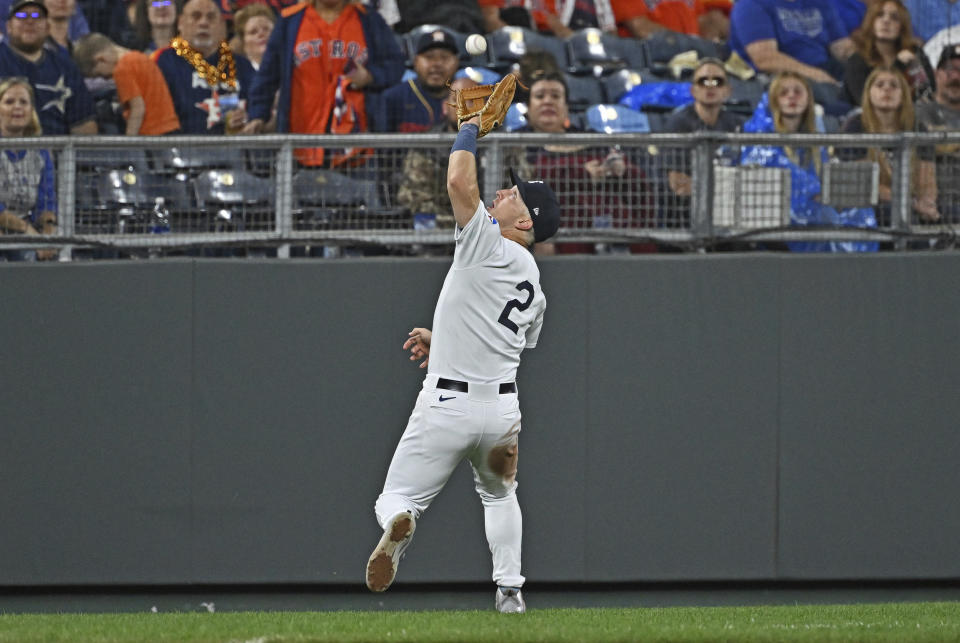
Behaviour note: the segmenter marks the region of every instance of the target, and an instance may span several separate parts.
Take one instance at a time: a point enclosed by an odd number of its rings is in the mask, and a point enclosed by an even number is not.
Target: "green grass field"
[[[836,605],[692,608],[572,609],[532,610],[524,615],[501,615],[492,611],[328,612],[282,612],[0,615],[0,642],[136,642],[246,642],[255,643],[379,641],[440,641],[517,643],[525,641],[663,641],[678,642],[733,641],[739,642],[770,641],[960,641],[960,602]]]

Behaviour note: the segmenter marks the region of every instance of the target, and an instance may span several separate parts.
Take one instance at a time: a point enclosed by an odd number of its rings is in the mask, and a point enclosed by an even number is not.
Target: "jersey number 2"
[[[522,302],[517,299],[512,299],[507,302],[498,319],[499,323],[505,326],[516,334],[519,330],[518,325],[508,318],[512,310],[525,311],[532,303],[534,296],[534,288],[528,281],[524,281],[516,285],[516,289],[522,292],[524,291],[528,294],[526,301]]]

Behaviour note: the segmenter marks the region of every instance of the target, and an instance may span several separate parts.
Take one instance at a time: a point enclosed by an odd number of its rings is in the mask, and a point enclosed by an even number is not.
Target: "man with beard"
[[[438,29],[422,36],[418,39],[414,67],[416,77],[395,85],[384,92],[383,102],[385,113],[383,121],[386,132],[422,132],[444,122],[443,103],[448,97],[448,83],[457,70],[459,62],[459,49],[453,36],[445,30]]]
[[[428,215],[423,223],[426,227],[453,228],[455,224],[452,208],[446,188],[446,162],[448,155],[444,149],[430,148],[414,148],[407,151],[403,159],[399,177],[396,181],[397,187],[396,201],[399,205],[408,209],[411,213]],[[477,82],[464,75],[453,80],[448,89],[448,98],[442,102],[443,119],[428,131],[432,133],[457,133],[458,118],[455,103],[455,91],[477,86]]]
[[[233,54],[223,37],[226,33],[220,6],[212,0],[186,0],[181,4],[177,23],[179,35],[170,41],[170,46],[154,52],[153,57],[167,82],[183,132],[190,134],[220,134],[237,132],[246,122],[245,103],[255,72],[251,64],[245,57]]]
[[[944,47],[940,55],[935,73],[936,81],[936,89],[933,102],[921,102],[916,105],[916,121],[931,131],[960,131],[960,44],[953,44]],[[938,208],[945,223],[960,223],[960,145],[954,143],[936,145],[935,163],[937,170],[938,198]]]
[[[49,34],[48,12],[43,3],[36,0],[23,0],[13,4],[8,15],[7,26],[7,38],[0,42],[0,77],[22,76],[27,78],[34,89],[37,109],[43,133],[47,135],[82,134],[97,134],[93,99],[86,88],[81,74],[65,50],[47,41]]]

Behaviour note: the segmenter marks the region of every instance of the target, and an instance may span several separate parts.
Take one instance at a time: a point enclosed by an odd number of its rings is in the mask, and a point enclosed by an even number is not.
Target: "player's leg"
[[[504,400],[497,405],[495,417],[488,417],[484,436],[470,457],[474,473],[475,487],[484,507],[485,530],[493,561],[493,579],[501,589],[512,590],[522,606],[519,590],[525,580],[521,573],[522,515],[516,494],[516,477],[519,452],[518,438],[520,430],[520,415],[515,396],[504,396]],[[502,600],[498,593],[498,610]]]
[[[423,389],[389,467],[383,491],[375,504],[376,517],[384,531],[378,544],[368,560],[366,575],[367,586],[373,591],[385,591],[394,580],[400,558],[411,541],[416,525],[416,520],[442,489],[460,460],[465,456],[469,443],[465,436],[466,400],[461,404],[454,400],[439,404],[429,390]]]
[[[423,390],[420,395],[389,466],[383,489],[375,505],[376,518],[383,528],[395,514],[408,512],[419,518],[442,489],[459,462],[465,457],[470,445],[468,403],[466,399],[437,402],[428,390]]]

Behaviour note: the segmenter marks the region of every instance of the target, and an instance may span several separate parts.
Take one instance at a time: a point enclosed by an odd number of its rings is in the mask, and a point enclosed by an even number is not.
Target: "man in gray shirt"
[[[739,130],[744,118],[725,110],[724,105],[731,92],[729,81],[722,61],[714,58],[704,58],[699,61],[692,75],[691,92],[694,102],[672,113],[664,126],[664,131],[684,133],[702,131],[734,132]],[[681,225],[689,219],[689,199],[692,190],[691,165],[691,152],[687,149],[675,149],[666,151],[664,164],[667,168],[667,179],[671,194],[669,210],[675,211],[668,215],[668,225]]]
[[[933,102],[916,104],[916,122],[925,126],[930,131],[960,131],[960,43],[944,46],[937,63],[936,73],[936,90]],[[937,168],[938,208],[945,223],[960,223],[960,143],[947,143],[936,146],[935,162]]]

